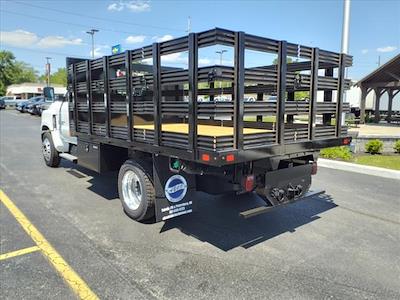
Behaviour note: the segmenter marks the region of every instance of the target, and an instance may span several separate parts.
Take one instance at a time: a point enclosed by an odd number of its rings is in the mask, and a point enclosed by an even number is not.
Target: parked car
[[[5,101],[1,99],[0,100],[0,109],[5,109],[6,107]]]
[[[42,96],[38,101],[32,102],[26,105],[26,110],[32,115],[39,115],[39,106],[46,101],[44,99]]]
[[[252,102],[256,101],[256,98],[254,97],[249,96],[251,97],[245,97],[244,100],[246,102]]]
[[[46,101],[41,102],[37,104],[37,113],[40,117],[42,113],[42,112],[50,107],[50,105],[54,102],[52,101],[44,100]]]
[[[6,106],[14,106],[18,103],[23,101],[20,96],[4,96],[0,98],[0,99],[4,101]]]
[[[16,110],[17,110],[22,113],[27,112],[27,105],[33,103],[34,103],[44,98],[40,96],[35,96],[33,97],[32,97],[27,100],[20,102],[16,104]]]
[[[217,102],[226,102],[231,101],[231,99],[227,97],[223,96],[216,96],[215,98],[214,96],[214,101]]]

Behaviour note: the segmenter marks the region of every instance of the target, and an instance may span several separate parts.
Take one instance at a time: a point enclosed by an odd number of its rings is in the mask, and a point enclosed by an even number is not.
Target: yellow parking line
[[[3,254],[0,255],[0,260],[2,260],[18,256],[34,252],[39,250],[41,249],[37,246],[33,246],[31,247],[22,249],[10,252]]]
[[[45,256],[53,266],[60,274],[80,299],[99,299],[83,280],[68,264],[61,256],[51,245],[39,231],[15,205],[0,188],[0,201],[4,204],[19,223],[40,249]]]

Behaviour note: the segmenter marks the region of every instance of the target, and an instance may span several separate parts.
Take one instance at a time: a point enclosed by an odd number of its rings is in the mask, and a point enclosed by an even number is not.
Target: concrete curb
[[[318,166],[328,168],[359,173],[387,178],[393,179],[400,180],[400,171],[392,170],[387,169],[378,167],[368,166],[345,162],[319,158],[318,161]]]

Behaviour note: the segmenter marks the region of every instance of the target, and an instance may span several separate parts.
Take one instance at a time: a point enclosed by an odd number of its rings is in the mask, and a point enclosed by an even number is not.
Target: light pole
[[[216,51],[216,53],[220,55],[220,65],[222,65],[223,55],[225,53],[229,51],[227,50],[223,50],[221,49],[220,51]],[[221,96],[222,95],[223,95],[222,85],[222,81],[220,81]]]
[[[46,68],[47,86],[50,86],[50,75],[51,71],[50,66],[50,59],[53,59],[50,57],[45,57],[46,61]]]
[[[343,53],[348,54],[349,44],[349,32],[350,12],[350,8],[351,0],[344,0],[343,11],[343,16],[342,35],[342,43],[341,52]]]
[[[341,52],[345,54],[348,54],[349,46],[349,33],[350,13],[350,8],[351,0],[344,0],[343,7],[343,18],[342,33],[342,37]],[[345,124],[345,114],[343,111],[341,118],[341,125],[344,126]],[[343,102],[347,103],[347,95],[346,91],[343,91]],[[346,72],[345,77],[347,77],[347,69]]]
[[[222,65],[222,62],[223,54],[227,52],[227,50],[219,50],[221,51],[216,51],[216,53],[220,55],[220,65]]]
[[[92,58],[94,58],[94,35],[97,31],[98,32],[100,31],[96,29],[90,29],[92,30],[85,32],[90,35],[91,35],[92,49]]]

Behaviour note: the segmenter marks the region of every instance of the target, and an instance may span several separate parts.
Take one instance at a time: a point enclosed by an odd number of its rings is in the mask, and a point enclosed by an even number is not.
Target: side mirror
[[[43,91],[44,97],[46,101],[54,101],[55,99],[54,88],[52,87],[44,87]]]

